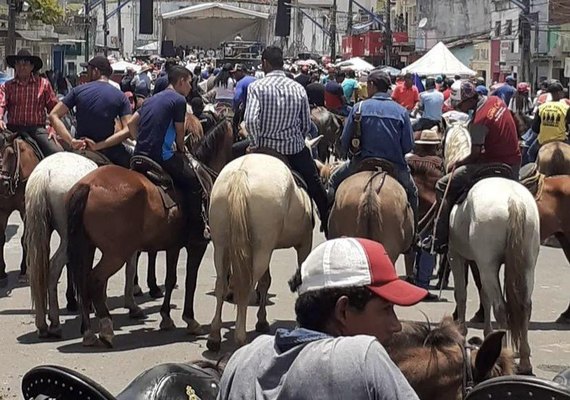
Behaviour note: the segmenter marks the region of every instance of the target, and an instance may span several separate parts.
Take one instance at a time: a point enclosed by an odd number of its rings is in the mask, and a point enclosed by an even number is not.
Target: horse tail
[[[30,283],[31,288],[32,306],[45,311],[47,308],[49,271],[51,210],[49,205],[47,191],[49,187],[50,177],[49,171],[33,175],[26,185],[25,202],[25,222],[24,243],[27,250],[26,262],[29,267]]]
[[[523,332],[527,325],[527,319],[530,312],[530,289],[526,275],[527,269],[523,267],[527,264],[526,259],[526,255],[527,249],[524,242],[525,234],[525,226],[527,214],[525,208],[513,198],[508,200],[508,215],[505,260],[505,282],[506,304],[507,323],[512,335],[512,343],[518,350]]]
[[[231,278],[237,304],[247,303],[253,282],[252,265],[252,253],[249,228],[248,224],[247,199],[250,193],[250,189],[248,183],[248,176],[245,170],[240,169],[230,172],[229,181],[228,200],[230,253],[231,261]]]
[[[89,252],[90,242],[84,227],[84,214],[90,191],[90,186],[86,184],[80,184],[71,189],[67,205],[68,221],[68,245],[67,249],[68,259],[68,268],[72,275],[73,284],[81,304],[87,297],[87,276],[92,266],[88,264],[86,255]]]
[[[356,236],[359,237],[371,239],[374,237],[378,227],[382,225],[382,216],[380,208],[380,199],[373,183],[374,179],[378,173],[374,173],[368,181],[361,196],[361,200],[357,210],[356,227]]]

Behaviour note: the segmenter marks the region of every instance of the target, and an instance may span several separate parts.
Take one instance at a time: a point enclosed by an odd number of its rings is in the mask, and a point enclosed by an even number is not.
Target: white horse
[[[215,289],[217,303],[206,347],[213,351],[218,351],[220,347],[221,314],[227,285],[227,276],[231,274],[237,308],[237,317],[235,333],[235,341],[238,346],[246,344],[246,317],[248,301],[255,284],[259,282],[260,301],[256,327],[257,332],[266,332],[270,329],[266,316],[266,307],[267,295],[271,280],[269,269],[270,260],[274,250],[293,247],[297,250],[297,259],[300,266],[312,249],[313,217],[312,203],[307,193],[298,187],[288,166],[277,158],[262,154],[248,154],[233,161],[224,167],[214,184],[211,197],[210,214],[210,225],[212,241],[214,246],[214,261],[217,275]]]
[[[50,156],[40,162],[30,176],[26,186],[25,196],[26,216],[25,243],[28,247],[27,259],[33,305],[35,305],[36,317],[35,321],[39,337],[61,337],[61,328],[59,318],[59,310],[57,286],[63,267],[67,262],[67,215],[65,203],[66,195],[73,185],[90,172],[96,169],[97,165],[92,161],[77,154],[66,152],[61,152]],[[132,312],[141,312],[134,301],[133,292],[133,283],[136,266],[136,259],[126,265],[128,270],[125,291],[126,307]],[[60,245],[50,260],[50,239],[54,229],[60,237]],[[45,318],[47,310],[49,300],[49,313],[50,327],[48,328]]]
[[[459,323],[465,325],[466,301],[466,261],[475,261],[480,273],[482,288],[482,302],[484,310],[484,332],[486,336],[492,331],[491,316],[491,306],[500,328],[507,328],[511,331],[513,345],[520,350],[520,360],[519,373],[531,373],[530,350],[528,339],[528,330],[532,304],[531,298],[534,285],[534,272],[540,247],[539,224],[539,214],[535,200],[528,190],[517,182],[504,178],[494,177],[482,180],[473,186],[464,202],[453,207],[450,218],[449,250],[448,255],[454,278],[455,292]],[[446,167],[459,160],[465,159],[471,152],[471,142],[469,132],[464,124],[457,123],[452,125],[447,133],[445,143],[445,161]],[[499,274],[500,266],[505,263],[505,287],[506,301],[502,294]]]

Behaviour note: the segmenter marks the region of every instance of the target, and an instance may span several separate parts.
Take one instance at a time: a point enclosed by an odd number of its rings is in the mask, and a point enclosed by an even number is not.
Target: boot
[[[197,192],[190,195],[192,198],[187,200],[186,215],[187,215],[189,239],[190,243],[199,243],[208,242],[210,239],[210,232],[202,199],[201,192]]]

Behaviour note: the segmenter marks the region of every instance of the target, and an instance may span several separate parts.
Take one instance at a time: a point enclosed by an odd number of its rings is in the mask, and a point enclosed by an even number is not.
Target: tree
[[[61,22],[64,16],[64,9],[60,7],[57,0],[26,0],[30,6],[29,12],[31,12],[33,19],[39,20],[46,24],[53,25],[58,24],[56,23]]]

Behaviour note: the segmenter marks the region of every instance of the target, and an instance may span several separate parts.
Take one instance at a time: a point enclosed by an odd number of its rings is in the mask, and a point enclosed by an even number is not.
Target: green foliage
[[[57,0],[26,0],[30,5],[30,11],[33,19],[39,20],[46,24],[54,25],[62,21],[64,14],[64,9],[60,7]]]

